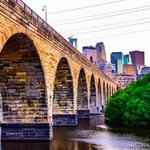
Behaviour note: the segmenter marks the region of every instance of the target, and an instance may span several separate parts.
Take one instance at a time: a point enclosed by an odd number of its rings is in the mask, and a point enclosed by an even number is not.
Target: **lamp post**
[[[42,10],[43,11],[45,12],[45,20],[47,23],[47,6],[45,5],[43,5]]]

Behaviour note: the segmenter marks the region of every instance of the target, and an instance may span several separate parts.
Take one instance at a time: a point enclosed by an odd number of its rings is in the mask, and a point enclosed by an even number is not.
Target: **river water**
[[[18,141],[14,142],[1,142],[1,146],[0,149],[3,150],[150,150],[150,130],[146,129],[134,128],[124,128],[116,127],[115,129],[109,130],[101,130],[96,126],[98,125],[102,125],[104,124],[104,120],[103,116],[92,116],[88,119],[83,119],[79,120],[79,125],[76,127],[55,127],[54,130],[54,140],[51,142],[34,141],[30,142],[22,142]]]

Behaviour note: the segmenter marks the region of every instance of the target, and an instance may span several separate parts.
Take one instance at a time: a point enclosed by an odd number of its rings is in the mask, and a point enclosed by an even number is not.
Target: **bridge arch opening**
[[[109,88],[110,92],[110,96],[112,96],[112,86],[110,84]]]
[[[114,93],[114,89],[112,85],[112,96]]]
[[[102,99],[101,86],[101,82],[99,78],[98,83],[98,104],[99,106],[102,105]]]
[[[112,96],[112,89],[110,84],[109,87],[109,96]]]
[[[22,33],[17,33],[12,35],[5,44],[0,54],[0,83],[2,100],[3,118],[4,122],[15,123],[32,123],[47,122],[47,103],[46,88],[44,74],[41,62],[36,48],[33,42],[26,34]]]
[[[96,89],[94,76],[92,73],[90,84],[90,108],[92,108],[96,107]]]
[[[109,86],[107,82],[106,85],[106,100],[107,102],[107,98],[109,97]]]
[[[55,80],[54,85],[54,89],[53,106],[53,117],[54,125],[58,125],[69,124],[72,119],[71,118],[75,116],[69,116],[74,113],[74,104],[73,95],[74,97],[73,90],[73,79],[71,73],[70,67],[68,62],[66,58],[62,57],[64,58],[61,58],[57,67]]]
[[[84,69],[82,68],[80,71],[78,79],[78,83],[77,96],[77,105],[78,117],[82,117],[86,116],[85,117],[89,114],[88,105],[88,98],[87,85],[85,73]]]
[[[106,103],[106,96],[107,98],[106,93],[106,86],[104,81],[103,84],[103,93],[104,103]]]

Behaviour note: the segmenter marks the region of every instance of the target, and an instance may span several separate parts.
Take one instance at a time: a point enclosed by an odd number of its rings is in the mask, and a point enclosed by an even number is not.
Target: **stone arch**
[[[113,84],[112,89],[112,96],[114,93],[114,87],[113,89],[114,85]]]
[[[107,82],[106,84],[106,94],[107,92],[106,96],[106,100],[107,102],[107,98],[109,97],[109,86]]]
[[[87,110],[88,108],[88,99],[87,86],[85,72],[83,68],[80,70],[80,71],[78,79],[78,84],[77,99],[77,109],[80,110]]]
[[[109,96],[113,95],[110,93],[112,93],[111,90],[111,85],[109,85]]]
[[[112,96],[112,85],[110,85],[110,96]]]
[[[92,73],[90,84],[90,108],[92,108],[96,107],[96,92],[95,79],[93,74]]]
[[[106,85],[104,80],[103,83],[103,92],[104,104],[106,103],[106,96],[107,98],[106,93],[107,93],[106,90]]]
[[[98,88],[97,93],[98,101],[98,105],[101,106],[102,104],[102,95],[101,84],[101,80],[99,78],[98,83]]]
[[[42,122],[47,122],[48,118],[47,101],[46,91],[46,87],[43,68],[41,62],[38,52],[33,42],[26,34],[22,33],[16,33],[11,36],[4,45],[0,54],[0,62],[1,66],[0,77],[1,92],[2,98],[3,118],[4,122],[8,122],[15,123],[19,122],[23,123]]]
[[[115,86],[113,86],[113,93],[117,92],[115,90]]]
[[[77,96],[77,107],[78,117],[82,116],[80,117],[82,117],[86,116],[89,112],[88,111],[88,95],[87,84],[85,72],[83,68],[80,70],[80,71],[78,79],[78,83]]]
[[[111,87],[111,95],[113,95],[113,84]]]
[[[53,106],[53,113],[56,114],[61,114],[66,113],[73,112],[74,107],[73,96],[73,79],[71,73],[70,67],[68,61],[64,56],[63,58],[61,58],[59,62],[57,67],[55,79],[54,85],[54,89]]]
[[[116,90],[116,87],[112,88],[115,90],[113,90],[115,94]]]
[[[64,57],[62,57],[59,62],[57,68],[54,85],[54,89],[53,104],[53,121],[54,125],[59,125],[57,126],[64,125],[76,125],[77,123],[76,114],[73,113],[75,113],[74,110],[75,105],[74,104],[74,97],[73,82],[73,78],[71,72],[70,66],[67,59]]]

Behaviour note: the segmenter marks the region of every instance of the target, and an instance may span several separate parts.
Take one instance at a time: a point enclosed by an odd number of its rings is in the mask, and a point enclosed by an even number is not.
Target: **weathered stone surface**
[[[78,122],[77,121],[77,115],[75,114],[53,114],[53,125],[56,126],[69,126],[67,125],[72,126],[76,126]]]
[[[50,138],[50,134],[51,128],[50,130],[51,126],[47,123],[46,125],[46,123],[38,124],[16,124],[12,123],[14,124],[1,124],[1,136],[2,140],[21,140],[19,139],[24,140],[22,139],[31,140],[49,140]]]
[[[75,121],[77,117],[77,110],[89,110],[93,107],[94,109],[105,103],[106,97],[117,90],[117,85],[108,78],[103,72],[99,70],[90,62],[77,50],[73,47],[53,29],[49,26],[31,10],[26,10],[27,7],[22,3],[20,5],[11,1],[1,0],[0,3],[0,102],[1,122],[4,123],[18,124],[35,123],[48,123],[52,124],[52,114],[57,114],[62,116],[73,115],[73,121]],[[101,97],[98,98],[98,85],[99,79],[101,82]],[[81,70],[84,70],[84,74],[80,74]],[[68,123],[71,121],[67,121],[64,123]]]

